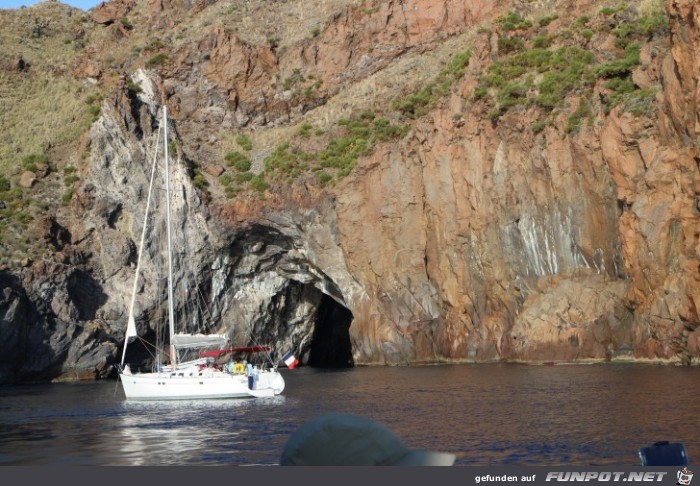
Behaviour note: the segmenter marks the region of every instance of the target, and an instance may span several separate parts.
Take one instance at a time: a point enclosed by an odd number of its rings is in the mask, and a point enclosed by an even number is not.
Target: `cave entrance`
[[[323,293],[315,318],[314,329],[309,353],[308,366],[320,368],[348,368],[354,366],[349,331],[353,316],[349,309],[340,304],[331,297]]]
[[[306,258],[298,249],[307,245],[302,241],[296,241],[295,236],[286,234],[275,227],[255,223],[237,233],[229,249],[228,267],[223,270],[230,281],[228,287],[235,293],[248,287],[255,289],[252,293],[250,303],[241,302],[245,313],[232,316],[228,325],[239,333],[233,341],[246,342],[254,335],[257,341],[284,344],[295,350],[304,365],[317,368],[348,368],[354,366],[354,362],[349,330],[354,317],[345,304],[343,294],[336,284],[324,271]]]

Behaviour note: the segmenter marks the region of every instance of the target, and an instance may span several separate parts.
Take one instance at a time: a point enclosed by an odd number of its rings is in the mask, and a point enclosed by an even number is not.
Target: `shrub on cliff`
[[[44,154],[30,154],[25,156],[21,160],[21,165],[25,170],[30,171],[37,171],[38,169],[37,164],[48,164],[48,157]]]
[[[250,139],[247,135],[243,134],[240,134],[236,137],[236,141],[239,146],[245,150],[248,151],[252,150],[252,143]]]
[[[404,96],[393,99],[390,105],[391,109],[399,112],[404,115],[415,119],[428,113],[435,105],[438,100],[450,92],[450,88],[457,80],[461,78],[471,56],[471,51],[467,50],[456,54],[431,82],[416,92]]]
[[[573,94],[590,98],[597,79],[602,79],[609,94],[601,98],[604,110],[608,111],[623,102],[623,108],[637,115],[650,114],[653,106],[653,94],[648,90],[642,90],[632,81],[632,72],[640,63],[641,42],[645,42],[666,30],[667,19],[659,0],[649,0],[637,8],[622,5],[600,13],[604,16],[592,17],[581,15],[572,22],[571,29],[560,30],[553,37],[531,28],[515,14],[511,13],[497,23],[503,33],[519,30],[517,37],[502,36],[498,42],[498,56],[479,79],[471,98],[475,102],[485,103],[489,109],[488,118],[496,120],[511,108],[519,105],[539,107],[544,117],[557,108],[564,107],[567,97]],[[596,29],[601,32],[611,32],[615,37],[615,45],[624,51],[624,55],[601,63],[586,47]],[[580,125],[581,113],[574,112],[565,131],[572,133]],[[533,124],[541,131],[547,123]],[[548,24],[552,19],[542,19],[540,26]],[[581,103],[580,108],[592,105],[590,99],[588,105]],[[529,41],[528,34],[536,34]],[[528,49],[523,48],[529,43],[532,47]]]
[[[162,53],[160,53],[155,55],[148,60],[145,65],[147,68],[151,68],[165,63],[168,58],[166,54]]]
[[[235,168],[238,172],[244,172],[250,170],[251,166],[250,160],[244,155],[239,152],[234,151],[226,154],[225,159],[227,162],[227,166]]]

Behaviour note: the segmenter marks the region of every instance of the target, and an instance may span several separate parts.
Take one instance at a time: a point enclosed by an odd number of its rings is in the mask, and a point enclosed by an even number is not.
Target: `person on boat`
[[[243,363],[241,363],[234,361],[233,368],[232,367],[233,373],[234,374],[244,374],[245,372],[245,367]]]
[[[280,466],[327,466],[350,465],[364,466],[373,465],[404,466],[452,466],[456,458],[455,454],[410,449],[388,428],[368,418],[349,414],[328,414],[316,418],[304,424],[287,440],[280,458]]]
[[[248,387],[251,391],[254,387],[255,381],[254,369],[252,363],[248,362],[247,364],[246,362],[246,371],[245,373],[248,379]]]

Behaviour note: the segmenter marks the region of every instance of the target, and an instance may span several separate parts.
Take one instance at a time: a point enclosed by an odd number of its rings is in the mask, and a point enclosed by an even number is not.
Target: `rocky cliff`
[[[55,2],[2,15],[32,15],[38,25],[64,33],[81,46],[62,60],[60,75],[81,86],[76,97],[89,95],[94,117],[81,133],[41,146],[64,175],[53,194],[70,186],[63,206],[46,204],[32,221],[12,224],[32,235],[33,245],[5,259],[0,275],[0,381],[109,377],[120,355],[133,276],[159,108],[165,103],[172,114],[173,147],[177,161],[177,239],[209,302],[216,303],[213,330],[229,333],[237,344],[270,343],[283,352],[292,348],[304,363],[316,366],[492,361],[555,362],[629,360],[691,364],[700,354],[700,333],[696,302],[700,293],[699,235],[700,151],[698,88],[700,10],[689,0],[627,2],[549,0],[527,1],[340,0],[323,2],[313,12],[297,1],[218,2],[111,0],[59,29],[57,17],[79,15]],[[142,336],[154,336],[157,326],[149,318],[162,304],[162,294],[149,261],[137,320]],[[24,189],[51,196],[51,177],[25,163],[21,170],[6,169],[8,186],[0,198],[11,204],[24,171],[38,179]],[[8,86],[45,62],[26,51],[2,63]],[[2,245],[20,245],[7,236]]]

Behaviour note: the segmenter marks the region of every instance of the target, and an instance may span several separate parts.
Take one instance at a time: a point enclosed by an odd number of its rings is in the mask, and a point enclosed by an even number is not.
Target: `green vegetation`
[[[610,16],[615,14],[625,9],[626,5],[623,3],[615,7],[603,7],[600,11],[600,13],[606,16]]]
[[[143,48],[147,51],[152,51],[150,52],[156,51],[165,47],[165,43],[160,39],[156,38],[149,41],[147,45]]]
[[[249,159],[244,155],[239,152],[233,151],[235,152],[230,152],[225,155],[225,159],[229,167],[233,167],[239,172],[245,172],[251,169],[251,163]]]
[[[44,165],[48,166],[48,157],[44,154],[30,154],[21,158],[21,165],[25,170],[34,172],[38,170],[38,165]]]
[[[544,27],[548,25],[555,20],[558,19],[558,15],[554,14],[555,15],[546,16],[540,19],[538,23],[542,27]]]
[[[291,75],[284,80],[282,85],[282,89],[289,90],[293,87],[305,81],[306,79],[301,73],[300,69],[296,68]]]
[[[145,65],[147,68],[151,68],[165,63],[168,59],[167,55],[163,53],[160,53],[155,55],[148,60]]]
[[[278,48],[280,44],[280,38],[278,37],[271,37],[267,39],[267,41],[270,47],[270,49],[274,50]]]
[[[310,133],[312,126],[310,123],[306,122],[299,128],[298,133],[301,137],[306,138],[310,138]]]
[[[208,194],[208,183],[206,179],[202,173],[199,167],[195,166],[192,170],[193,170],[193,176],[192,181],[193,185],[202,191],[205,195]]]
[[[253,149],[252,143],[250,139],[247,135],[243,134],[239,134],[236,138],[236,143],[242,148],[247,151],[249,151]]]
[[[598,66],[595,71],[598,76],[604,78],[619,78],[631,74],[632,69],[639,64],[639,55],[640,49],[638,44],[631,44],[626,47],[626,54],[625,58],[616,60],[602,65]]]
[[[639,65],[640,45],[648,38],[662,32],[663,26],[656,13],[652,16],[635,15],[636,10],[622,6],[614,10],[601,26],[601,16],[581,15],[566,27],[555,32],[542,29],[558,19],[557,15],[547,16],[534,23],[515,12],[510,12],[498,20],[494,27],[501,31],[497,43],[497,57],[479,78],[470,99],[476,103],[483,103],[489,116],[495,121],[511,109],[535,109],[542,115],[531,124],[532,133],[538,133],[552,125],[558,113],[565,110],[569,115],[564,130],[573,135],[586,123],[592,125],[596,110],[620,106],[636,115],[650,113],[653,108],[656,89],[641,90],[632,82],[631,73]],[[409,128],[390,122],[392,117],[415,119],[431,112],[442,98],[450,94],[453,84],[461,78],[472,53],[468,50],[458,54],[431,80],[419,89],[394,98],[389,105],[389,116],[367,112],[337,121],[336,125],[326,130],[315,129],[310,122],[301,124],[291,139],[279,144],[263,161],[263,171],[255,176],[250,171],[250,161],[237,151],[226,154],[227,165],[236,171],[219,178],[227,196],[231,197],[245,187],[258,191],[265,191],[268,183],[295,180],[301,177],[314,177],[321,186],[333,185],[352,171],[360,157],[370,154],[380,142],[403,137]],[[586,44],[599,32],[613,33],[621,50],[616,58],[603,59],[587,49]],[[280,89],[294,90],[293,96],[313,97],[312,76],[306,78],[298,69],[280,83]],[[610,95],[593,98],[593,87],[603,85]],[[576,97],[578,103],[570,108],[566,101]]]
[[[532,22],[522,17],[515,11],[509,11],[504,18],[500,19],[498,23],[499,23],[503,31],[509,32],[507,31],[524,30],[528,29],[532,26]]]
[[[637,23],[637,32],[648,39],[655,35],[668,30],[668,19],[664,11],[653,12],[651,15],[640,18]]]
[[[555,49],[535,48],[508,56],[501,60],[494,62],[490,67],[487,75],[482,78],[475,91],[479,99],[486,98],[489,91],[494,89],[493,101],[496,101],[495,108],[491,113],[492,117],[501,115],[513,106],[535,104],[545,111],[550,111],[560,103],[566,94],[583,86],[590,86],[594,80],[588,67],[593,60],[593,54],[577,47],[562,47]],[[533,74],[539,74],[541,79],[537,85],[533,80]]]
[[[308,86],[305,88],[304,89],[303,93],[304,97],[309,98],[313,98],[315,93],[314,90],[314,86],[312,85],[313,86]]]
[[[537,121],[531,125],[531,129],[534,133],[538,133],[540,132],[549,125],[549,121]]]
[[[550,36],[546,35],[538,35],[540,36],[536,36],[533,40],[533,48],[538,49],[544,49],[548,48],[551,44],[552,43],[552,39]]]
[[[588,24],[590,20],[590,17],[586,15],[583,15],[579,17],[572,23],[572,28],[579,28]]]
[[[584,98],[582,98],[579,103],[579,106],[569,118],[567,122],[566,131],[567,133],[571,133],[576,131],[580,128],[581,124],[584,119],[588,119],[592,124],[593,113],[592,108],[588,100]]]
[[[5,205],[0,211],[0,240],[8,238],[5,234],[5,230],[12,229],[12,235],[10,239],[14,240],[14,246],[29,238],[26,234],[26,227],[39,213],[46,210],[46,203],[38,203],[32,195],[32,189],[18,185],[19,177],[14,178],[14,183],[4,175],[0,175],[0,199]],[[43,154],[31,154],[21,158],[19,166],[25,171],[47,174],[52,168],[47,156]]]
[[[612,30],[616,38],[615,43],[616,47],[622,49],[626,49],[631,42],[647,41],[655,35],[661,34],[667,31],[668,27],[668,19],[664,10],[661,9],[657,10],[653,10],[647,15],[640,16],[632,21],[622,21]]]
[[[290,142],[285,142],[276,147],[274,151],[264,159],[264,163],[265,171],[269,173],[284,173],[298,175],[310,167],[306,163],[313,158],[313,154],[308,154],[299,149],[290,149]]]
[[[522,51],[525,47],[524,41],[517,37],[502,37],[497,40],[498,53],[502,55]]]
[[[333,176],[327,172],[325,171],[320,171],[317,176],[320,184],[324,186],[328,184],[333,180]]]
[[[437,75],[435,79],[415,93],[410,94],[402,98],[395,98],[391,104],[391,108],[410,118],[418,118],[429,112],[440,98],[448,94],[453,84],[462,77],[464,70],[468,64],[472,52],[468,50],[457,54],[453,57],[445,68]]]
[[[502,33],[498,40],[498,57],[481,77],[471,96],[472,101],[486,103],[489,117],[494,121],[514,107],[537,107],[545,118],[530,127],[536,133],[542,130],[550,123],[547,117],[556,110],[564,108],[564,103],[568,96],[576,94],[582,97],[577,110],[571,114],[565,130],[569,133],[577,132],[583,120],[593,117],[592,91],[599,79],[610,93],[602,99],[603,109],[608,112],[617,105],[637,116],[651,113],[656,90],[643,90],[634,84],[631,74],[640,63],[640,44],[665,31],[667,21],[663,8],[648,8],[648,14],[634,16],[636,11],[621,5],[603,14],[611,16],[618,22],[612,25],[608,22],[598,26],[590,16],[582,15],[573,21],[570,29],[560,30],[554,38],[536,29],[530,29],[531,24],[512,11],[499,22]],[[614,33],[616,45],[624,54],[602,63],[583,45],[594,36],[596,28]],[[539,26],[548,25],[556,16],[540,19]],[[580,46],[572,42],[578,36]],[[618,18],[617,14],[623,11],[625,15]]]
[[[127,89],[132,96],[137,94],[141,92],[142,90],[140,86],[135,82],[133,80],[131,77],[127,77],[126,80],[126,85]]]
[[[61,201],[62,205],[67,206],[70,202],[75,192],[74,188],[70,188],[66,190],[62,196]]]
[[[63,185],[59,176],[46,176],[56,170],[55,162],[47,157],[56,158],[63,169],[62,161],[76,156],[80,149],[81,138],[92,123],[93,101],[99,108],[101,99],[95,93],[104,86],[103,81],[112,76],[105,62],[100,68],[104,76],[88,80],[85,73],[73,76],[80,50],[92,39],[93,24],[89,16],[76,14],[74,10],[46,5],[35,11],[3,11],[4,27],[0,37],[5,61],[0,72],[0,183],[0,266],[16,267],[47,249],[42,245],[36,245],[36,235],[30,226],[42,213],[52,213],[60,204]],[[22,182],[24,170],[35,173],[31,187],[23,187]],[[93,59],[99,63],[100,52]]]
[[[236,183],[241,184],[248,182],[253,178],[253,174],[249,172],[242,172],[237,174],[236,173],[235,179]]]
[[[650,117],[654,114],[656,96],[662,87],[657,85],[646,89],[638,89],[626,96],[623,96],[620,102],[631,114],[638,117],[643,116]]]
[[[232,174],[227,172],[219,176],[219,182],[224,188],[226,197],[231,198],[238,194],[241,185],[251,182],[255,176],[250,171],[252,165],[250,159],[245,155],[237,151],[232,151],[225,154],[226,165],[230,168],[234,169],[236,173]],[[258,188],[263,187],[258,183]],[[251,142],[245,137],[249,144]]]
[[[391,124],[389,120],[383,117],[378,117],[372,112],[365,112],[355,119],[342,119],[338,121],[325,147],[316,151],[306,151],[297,146],[293,146],[288,142],[281,144],[269,155],[264,160],[265,175],[272,178],[282,177],[288,180],[292,180],[306,173],[315,173],[318,181],[321,185],[327,185],[348,175],[354,167],[359,157],[370,154],[379,143],[399,138],[405,135],[408,127]]]
[[[64,168],[64,182],[65,186],[70,187],[81,178],[76,174],[75,167],[69,166]]]
[[[318,159],[320,166],[327,169],[332,168],[337,169],[340,178],[346,176],[354,167],[358,157],[369,154],[371,148],[367,137],[368,133],[366,126],[358,122],[349,127],[348,134],[344,136],[331,140],[327,147],[318,154]]]
[[[120,20],[121,25],[127,30],[132,30],[133,28],[133,26],[127,17],[122,17]]]
[[[639,64],[639,54],[640,48],[637,43],[627,45],[625,58],[616,60],[596,67],[596,74],[602,78],[607,79],[605,85],[611,92],[604,106],[608,113],[613,107],[618,105],[624,99],[635,98],[642,94],[640,89],[633,83],[631,76],[633,68]],[[634,113],[640,113],[636,109]]]
[[[64,176],[63,181],[66,189],[61,198],[61,203],[65,206],[69,204],[75,192],[75,183],[81,179],[76,173],[76,168],[71,166],[66,166],[63,171]]]
[[[269,186],[261,175],[256,175],[251,178],[250,183],[251,187],[257,191],[262,192],[266,191],[269,187]]]
[[[96,100],[98,95],[83,92],[81,87],[69,79],[40,74],[22,78],[21,85],[17,85],[17,78],[5,73],[0,73],[0,83],[8,100],[14,99],[19,101],[2,103],[2,116],[0,116],[0,174],[8,175],[16,167],[23,156],[34,153],[43,153],[46,144],[61,145],[74,143],[92,122],[93,118],[84,101],[91,96]]]

